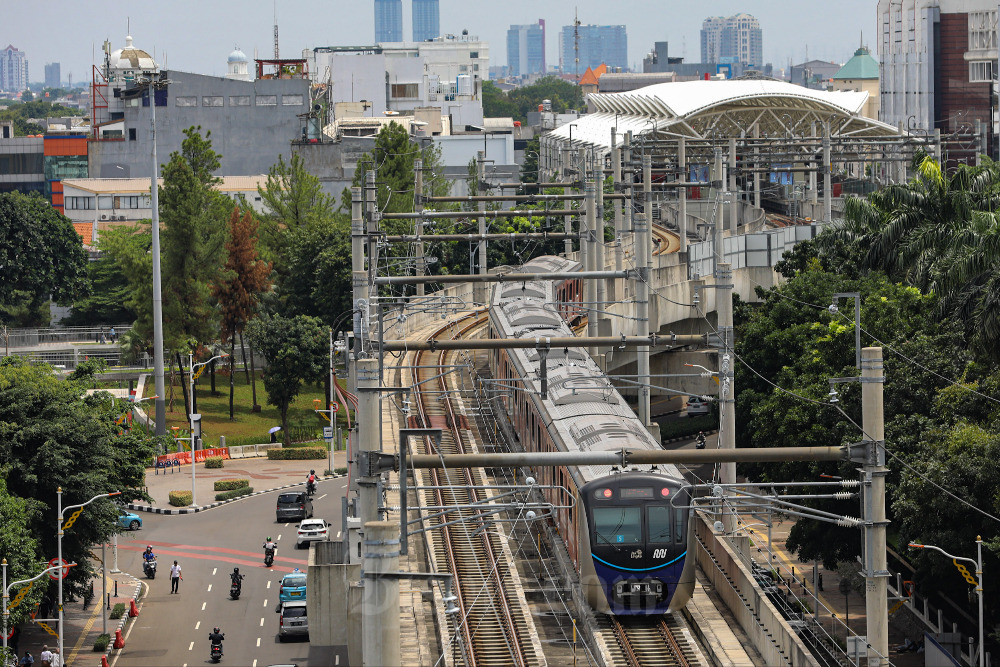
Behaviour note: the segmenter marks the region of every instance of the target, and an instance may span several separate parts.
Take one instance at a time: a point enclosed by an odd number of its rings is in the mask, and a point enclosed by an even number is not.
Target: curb
[[[134,618],[127,612],[123,614],[116,628],[110,633],[111,639],[106,650],[103,655],[110,660],[111,653],[114,649],[114,641],[115,633],[119,631],[123,631],[126,624],[130,618]],[[135,581],[135,589],[131,598],[132,600],[137,601],[139,597],[143,584],[139,579],[130,574],[125,573]]]
[[[304,485],[304,481],[289,484],[258,491],[236,498],[223,501],[219,501],[191,508],[170,509],[132,503],[125,504],[126,508],[133,511],[139,511],[164,515],[178,515],[193,514],[215,508],[220,506],[276,491]],[[347,475],[340,475],[320,477],[316,482],[320,482],[344,477]]]
[[[662,444],[668,444],[685,440],[689,440],[696,437],[696,435],[684,435],[662,440]],[[703,431],[705,435],[710,435],[718,433],[718,429]]]

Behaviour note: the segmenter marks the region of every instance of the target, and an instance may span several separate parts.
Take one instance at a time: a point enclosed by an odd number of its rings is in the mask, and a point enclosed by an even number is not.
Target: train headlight
[[[609,488],[607,488],[603,490],[602,494],[604,498],[611,498],[613,494],[613,491]]]
[[[661,489],[661,496],[664,497],[668,497],[670,494],[670,489],[665,487]]]

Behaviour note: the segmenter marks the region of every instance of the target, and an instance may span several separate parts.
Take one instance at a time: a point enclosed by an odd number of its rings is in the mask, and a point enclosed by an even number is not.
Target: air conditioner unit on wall
[[[107,220],[108,218],[109,217],[105,214],[102,214],[100,219],[103,220]]]
[[[118,220],[121,221],[122,221],[126,220],[126,216],[122,215],[120,216],[118,216]]]

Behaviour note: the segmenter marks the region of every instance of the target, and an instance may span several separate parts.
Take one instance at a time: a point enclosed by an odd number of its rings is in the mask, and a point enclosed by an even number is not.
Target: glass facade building
[[[440,19],[439,0],[412,0],[412,39],[416,42],[431,40],[440,36]]]
[[[402,0],[374,0],[374,15],[375,43],[403,42],[402,19]]]
[[[597,67],[604,63],[609,71],[616,69],[627,70],[627,34],[625,25],[581,25],[576,28],[572,26],[563,26],[560,36],[560,64],[564,73],[582,76],[588,67]],[[577,54],[577,31],[579,46],[579,62],[576,62]]]
[[[546,72],[545,49],[545,25],[544,20],[539,20],[538,24],[518,25],[510,25],[507,34],[507,51],[509,75],[513,77]]]

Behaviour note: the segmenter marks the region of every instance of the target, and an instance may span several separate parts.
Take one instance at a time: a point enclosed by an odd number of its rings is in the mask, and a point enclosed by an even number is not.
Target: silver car
[[[279,631],[278,633],[279,641],[284,641],[285,637],[294,635],[301,636],[308,636],[308,628],[307,605],[306,601],[289,601],[287,602],[282,602],[278,609],[279,617]]]

